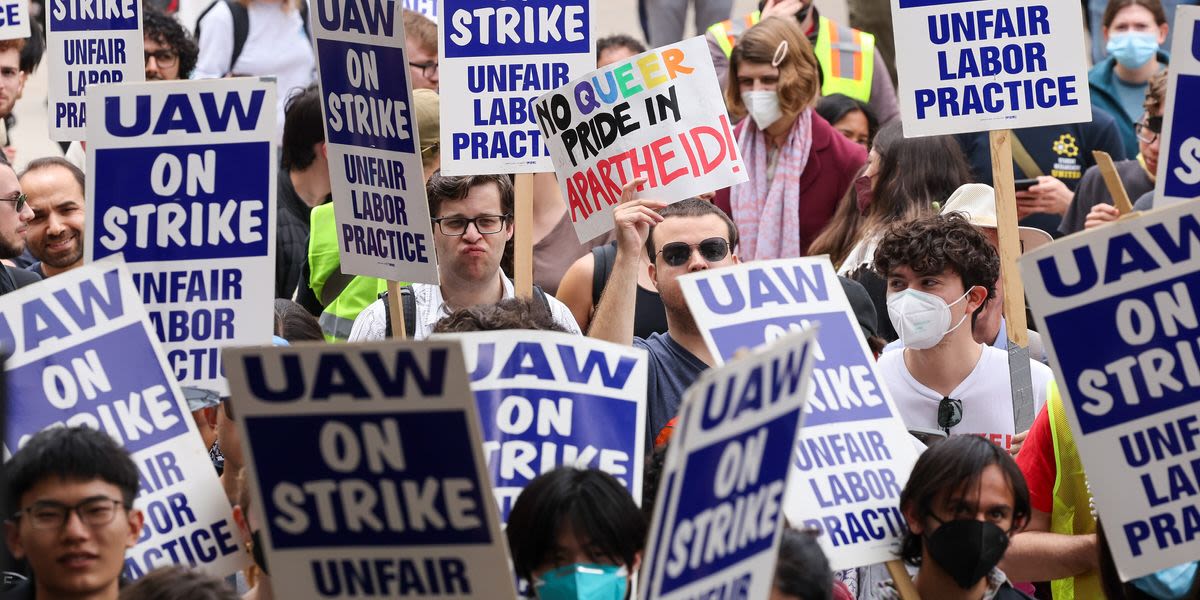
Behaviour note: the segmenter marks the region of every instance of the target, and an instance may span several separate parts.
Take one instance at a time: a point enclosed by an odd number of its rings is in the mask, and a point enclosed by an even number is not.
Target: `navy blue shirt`
[[[655,439],[662,428],[676,415],[685,390],[695,382],[701,373],[709,368],[707,364],[672,339],[668,333],[656,333],[647,338],[634,337],[633,346],[647,351],[649,355],[647,398],[646,456],[653,450]]]

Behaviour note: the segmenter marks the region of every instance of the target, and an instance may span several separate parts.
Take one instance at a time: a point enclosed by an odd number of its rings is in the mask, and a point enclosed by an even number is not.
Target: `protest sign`
[[[438,19],[438,4],[437,0],[403,0],[403,8],[407,11],[415,12],[423,15],[436,22]]]
[[[1171,60],[1168,75],[1168,90],[1160,137],[1160,157],[1158,162],[1154,205],[1158,207],[1200,197],[1200,114],[1192,108],[1196,98],[1200,96],[1200,6],[1180,6],[1175,13]]]
[[[680,281],[686,301],[715,359],[728,362],[739,350],[756,348],[798,330],[817,324],[821,325],[813,346],[812,394],[805,409],[804,429],[793,452],[793,477],[784,511],[792,524],[818,528],[824,533],[818,539],[835,571],[892,560],[905,526],[898,499],[918,454],[894,403],[876,372],[875,362],[830,261],[823,257],[761,261],[682,277]]]
[[[273,579],[277,598],[385,598],[427,596],[462,598],[516,598],[503,539],[483,460],[479,426],[459,344],[453,341],[358,344],[334,347],[322,344],[231,349],[224,358],[233,393],[235,417],[244,447],[254,509],[262,518],[265,548],[271,572],[287,574]]]
[[[0,40],[30,38],[31,32],[29,21],[28,3],[24,0],[2,0],[0,4]]]
[[[892,0],[893,25],[898,39],[905,39],[904,51],[896,55],[896,66],[900,83],[900,105],[905,137],[949,134],[1090,121],[1091,117],[1081,4],[1067,0],[994,0],[984,3],[955,0]]]
[[[138,0],[119,0],[99,2],[88,0],[57,0],[46,5],[47,45],[46,55],[49,66],[49,115],[50,139],[58,141],[84,140],[86,131],[86,88],[97,84],[143,82],[145,77],[142,26],[142,6]]]
[[[121,253],[128,265],[179,383],[225,394],[226,384],[220,369],[219,353],[224,346],[269,344],[273,330],[274,262],[276,226],[276,158],[272,142],[275,138],[275,81],[251,77],[213,80],[93,86],[87,101],[94,118],[88,125],[86,262]]]
[[[326,138],[342,272],[390,280],[437,284],[438,274],[417,127],[413,117],[413,103],[400,4],[393,2],[373,4],[364,0],[343,0],[345,8],[322,1],[311,15],[325,123]]]
[[[1200,557],[1200,381],[1197,342],[1200,332],[1195,299],[1200,297],[1200,206],[1186,202],[1065,238],[1020,259],[1026,290],[1056,376],[1072,434],[1121,579],[1127,580]]]
[[[196,566],[215,576],[223,576],[242,568],[247,562],[237,525],[189,409],[168,367],[126,267],[115,261],[105,261],[66,272],[43,282],[6,295],[0,309],[0,347],[13,352],[7,364],[7,388],[10,402],[4,454],[15,452],[37,432],[56,426],[87,426],[108,434],[129,452],[139,471],[139,491],[135,506],[144,512],[145,524],[137,545],[126,553],[125,576],[137,578],[158,567],[176,564]]]
[[[595,68],[595,47],[590,14],[591,0],[526,0],[517,4],[501,0],[438,0],[441,40],[439,45],[441,110],[443,115],[455,115],[457,119],[444,119],[441,125],[441,156],[443,173],[449,175],[549,172],[554,170],[534,118],[534,99]]]
[[[580,241],[584,243],[614,228],[610,208],[620,201],[622,185],[641,176],[649,180],[638,191],[652,190],[653,197],[671,202],[748,181],[705,38],[696,37],[626,59],[572,81],[537,99],[533,110],[549,148],[568,210]]]
[[[647,546],[647,565],[643,572],[642,599],[725,598],[766,598],[771,594],[784,515],[782,509],[789,479],[796,479],[790,464],[809,387],[815,336],[811,330],[786,336],[760,353],[705,372],[685,393],[674,435],[667,450]]]
[[[535,477],[560,466],[599,469],[617,478],[639,504],[641,499],[647,379],[646,351],[561,332],[507,330],[443,336],[461,341],[482,425],[484,453],[503,523],[521,490]]]

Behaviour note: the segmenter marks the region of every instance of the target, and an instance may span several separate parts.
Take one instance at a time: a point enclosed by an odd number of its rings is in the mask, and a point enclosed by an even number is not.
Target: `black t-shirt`
[[[297,194],[292,184],[289,171],[281,168],[278,173],[277,186],[277,235],[275,297],[291,299],[295,293],[301,278],[301,268],[307,259],[311,209]]]

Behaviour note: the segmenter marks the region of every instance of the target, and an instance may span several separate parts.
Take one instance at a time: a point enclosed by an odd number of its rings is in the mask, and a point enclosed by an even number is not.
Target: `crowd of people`
[[[907,529],[899,551],[922,598],[977,600],[1016,598],[1200,599],[1196,561],[1124,583],[1116,576],[1040,336],[1028,331],[1036,421],[1027,432],[1014,427],[992,164],[986,133],[904,138],[896,91],[890,2],[850,0],[851,24],[839,23],[820,13],[810,0],[765,0],[750,14],[730,14],[732,0],[694,0],[695,24],[708,43],[749,181],[671,204],[638,191],[642,178],[625,184],[611,233],[581,245],[554,173],[534,176],[533,209],[533,295],[519,299],[513,282],[514,184],[510,174],[448,176],[440,173],[440,119],[439,101],[438,26],[417,12],[404,12],[407,58],[440,282],[400,287],[404,331],[417,341],[435,333],[519,328],[559,331],[644,349],[648,356],[645,498],[632,498],[622,485],[602,471],[562,468],[544,473],[527,486],[512,507],[505,534],[516,574],[539,599],[627,598],[642,564],[658,469],[686,389],[716,364],[679,285],[682,275],[759,260],[828,254],[878,363],[877,370],[909,431],[924,449],[899,500]],[[218,0],[202,13],[194,33],[155,6],[144,7],[145,74],[148,81],[270,74],[278,83],[279,154],[274,331],[278,343],[379,341],[393,336],[387,281],[342,272],[315,61],[304,0]],[[123,577],[124,555],[146,527],[136,504],[139,472],[126,451],[104,434],[84,428],[56,428],[34,435],[5,465],[6,546],[12,557],[0,599],[275,598],[248,484],[231,400],[200,388],[183,390],[255,567],[221,582],[180,565],[160,569],[132,582]],[[1089,75],[1092,121],[1017,130],[1013,137],[1020,239],[1026,252],[1064,235],[1106,225],[1119,217],[1091,151],[1110,153],[1136,211],[1151,209],[1166,96],[1170,15],[1176,3],[1153,0],[1088,0],[1094,64]],[[9,140],[0,159],[0,296],[83,265],[87,167],[81,144],[13,166],[22,151]],[[880,565],[832,572],[812,531],[786,528],[780,550],[771,600],[900,598],[899,586]],[[30,39],[0,41],[0,116],[13,128],[12,110],[46,46],[38,26]],[[643,0],[639,15],[652,47],[682,38],[687,0]],[[647,50],[632,33],[597,40],[598,68]]]

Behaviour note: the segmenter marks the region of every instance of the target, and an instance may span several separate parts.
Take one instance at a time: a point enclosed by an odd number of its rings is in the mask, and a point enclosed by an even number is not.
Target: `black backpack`
[[[229,66],[231,72],[241,54],[248,36],[249,28],[249,18],[247,6],[238,0],[215,0],[200,13],[196,22],[195,39],[199,43],[201,33],[200,24],[203,19],[217,4],[222,3],[227,5],[232,15],[233,21],[233,44]],[[311,34],[309,30],[308,5],[306,0],[301,0],[299,10],[305,34],[311,41]]]
[[[401,303],[403,317],[406,325],[405,330],[410,340],[414,331],[413,326],[415,322],[415,297],[410,286],[406,285],[401,288]],[[385,337],[390,339],[393,335],[391,311],[387,307],[389,295],[387,291],[379,293],[378,298],[384,302],[386,324]],[[544,290],[535,284],[533,288],[533,294],[550,313],[550,305]]]

